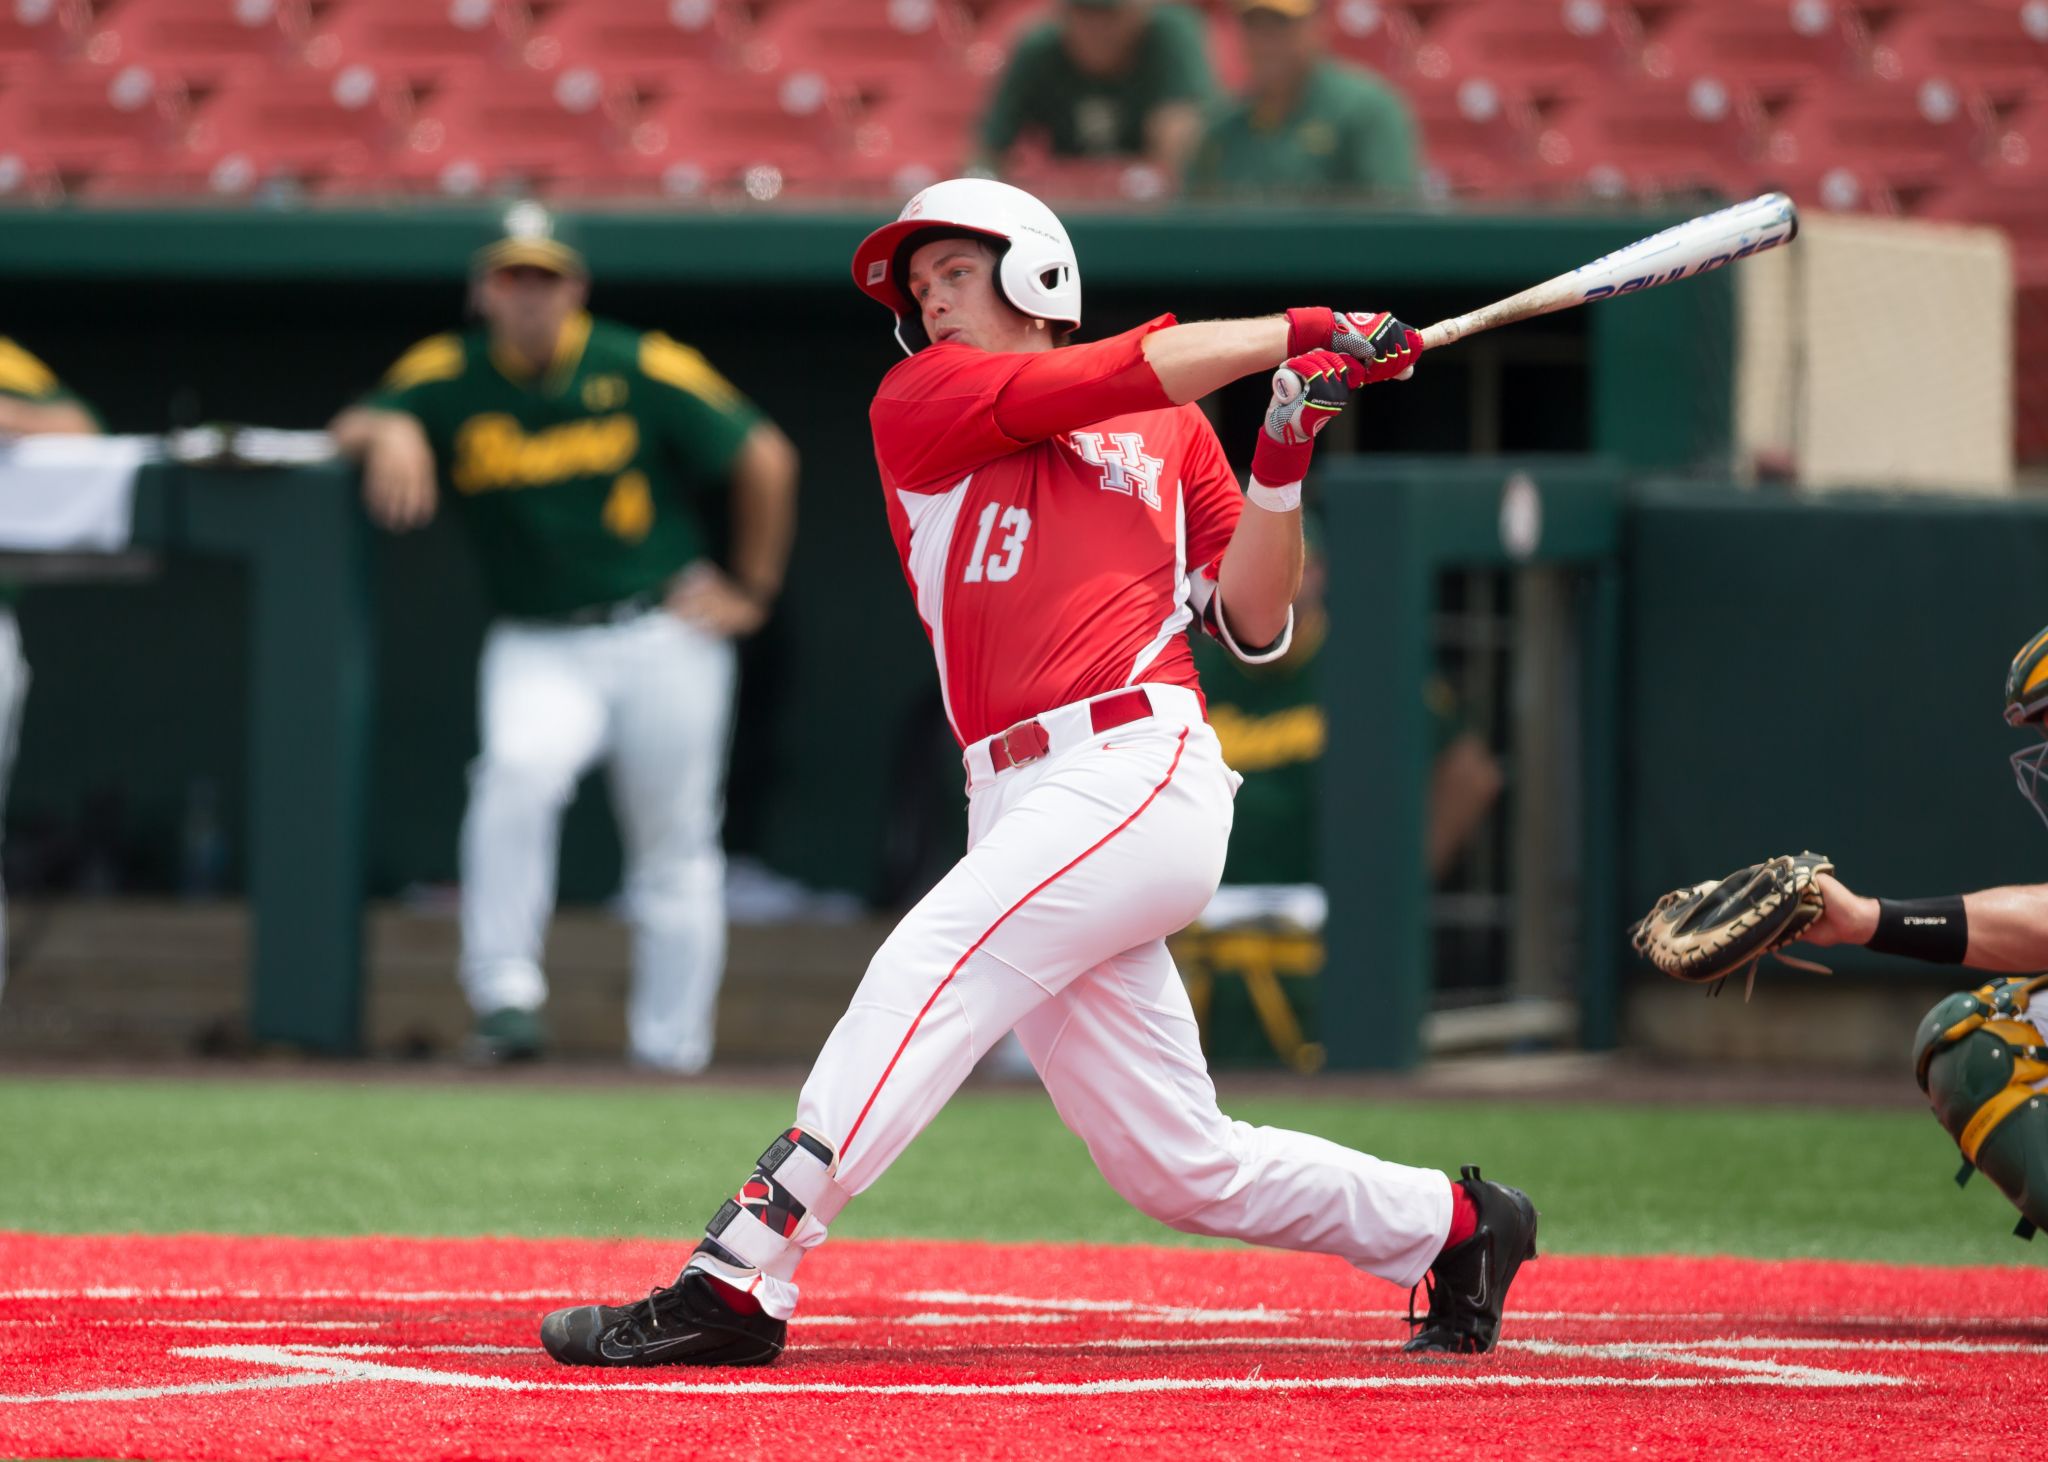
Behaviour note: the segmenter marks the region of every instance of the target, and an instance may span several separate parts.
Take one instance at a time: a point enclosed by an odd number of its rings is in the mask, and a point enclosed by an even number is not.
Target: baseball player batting
[[[848,1202],[878,1180],[1003,1034],[1014,1029],[1058,1109],[1112,1187],[1142,1211],[1179,1230],[1329,1254],[1404,1287],[1431,1280],[1430,1305],[1406,1348],[1419,1352],[1487,1351],[1495,1343],[1507,1288],[1535,1247],[1537,1214],[1527,1197],[1465,1168],[1463,1180],[1389,1163],[1309,1135],[1233,1122],[1219,1110],[1188,999],[1164,941],[1199,914],[1219,883],[1237,782],[1207,724],[1186,631],[1195,621],[1250,662],[1285,653],[1303,552],[1298,503],[1315,436],[1357,386],[1409,374],[1422,351],[1418,335],[1387,315],[1306,308],[1264,318],[1180,325],[1169,315],[1099,343],[1065,344],[1082,320],[1080,267],[1060,219],[1030,194],[990,180],[954,180],[927,188],[856,250],[855,283],[893,313],[907,358],[884,377],[870,412],[888,523],[937,664],[947,714],[965,751],[970,851],[885,940],[803,1087],[794,1124],[776,1136],[673,1283],[628,1306],[580,1305],[545,1317],[542,1343],[559,1362],[587,1365],[760,1365],[778,1357],[798,1301],[797,1268]],[[1241,492],[1197,400],[1234,378],[1276,372],[1248,492]]]

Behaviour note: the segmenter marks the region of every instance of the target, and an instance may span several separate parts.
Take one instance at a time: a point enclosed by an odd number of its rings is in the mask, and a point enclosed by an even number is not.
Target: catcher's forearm
[[[2000,973],[2028,973],[2048,967],[2048,885],[1999,887],[1956,897],[1916,900],[1852,898],[1853,910],[1847,913],[1854,941],[1878,952]]]
[[[1969,894],[1964,899],[1970,929],[1966,963],[1974,968],[2005,973],[2023,973],[2048,969],[2048,885],[2001,887]]]

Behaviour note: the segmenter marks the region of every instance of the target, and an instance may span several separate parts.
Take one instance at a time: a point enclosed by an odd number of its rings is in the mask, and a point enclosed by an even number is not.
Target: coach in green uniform
[[[397,532],[425,523],[444,499],[463,521],[496,613],[479,667],[480,744],[462,834],[462,982],[478,1018],[471,1053],[484,1060],[530,1057],[541,1049],[542,943],[553,905],[560,817],[582,774],[605,759],[626,854],[626,907],[634,929],[634,981],[627,1019],[632,1060],[649,1067],[691,1073],[708,1063],[725,942],[719,808],[735,678],[734,640],[761,627],[780,589],[794,525],[795,455],[786,438],[695,351],[665,336],[594,319],[585,312],[587,266],[534,204],[508,215],[506,236],[477,254],[471,287],[483,328],[430,338],[407,351],[376,390],[333,422],[337,445],[363,462],[365,500],[374,519]],[[697,503],[720,492],[730,496],[729,568],[711,562]]]
[[[62,384],[44,363],[10,339],[0,335],[0,439],[33,435],[97,435],[101,427],[94,413]],[[31,676],[22,649],[14,608],[18,595],[17,585],[0,581],[0,800],[3,804]],[[5,907],[0,905],[0,989],[4,989],[6,970]]]
[[[1249,82],[1244,96],[1214,117],[1189,170],[1189,191],[1324,195],[1349,192],[1400,201],[1415,193],[1419,148],[1413,116],[1399,95],[1372,73],[1327,56],[1318,0],[1234,0],[1242,23]]]
[[[982,164],[995,171],[1020,139],[1039,138],[1057,159],[1133,157],[1151,162],[1167,177],[1177,180],[1201,134],[1203,114],[1215,92],[1202,18],[1186,6],[1142,0],[1065,0],[1058,16],[1028,31],[1018,42],[981,129]]]

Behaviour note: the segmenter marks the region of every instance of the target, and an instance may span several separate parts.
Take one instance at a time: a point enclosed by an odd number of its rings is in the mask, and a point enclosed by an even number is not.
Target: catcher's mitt
[[[1745,867],[1728,876],[1668,893],[1631,929],[1634,949],[1668,975],[1685,982],[1713,984],[1715,994],[1727,977],[1748,968],[1745,1001],[1753,990],[1756,964],[1772,953],[1784,963],[1827,974],[1825,967],[1776,952],[1797,939],[1822,914],[1825,905],[1814,875],[1834,870],[1826,856],[1804,852]]]

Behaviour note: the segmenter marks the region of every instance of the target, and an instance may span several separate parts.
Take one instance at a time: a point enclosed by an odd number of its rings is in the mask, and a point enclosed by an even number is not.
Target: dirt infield
[[[2025,1409],[1986,1404],[2048,1358],[2048,1270],[1940,1269],[1726,1260],[1543,1258],[1517,1282],[1504,1345],[1486,1358],[1428,1363],[1400,1357],[1405,1296],[1325,1259],[1244,1251],[850,1242],[821,1249],[804,1270],[806,1305],[783,1363],[769,1370],[594,1372],[555,1367],[535,1345],[538,1314],[562,1302],[629,1295],[673,1272],[682,1244],[380,1239],[70,1238],[0,1233],[0,1455],[25,1457],[329,1458],[794,1456],[987,1457],[1372,1455],[1386,1457],[1978,1456],[2032,1441]]]

